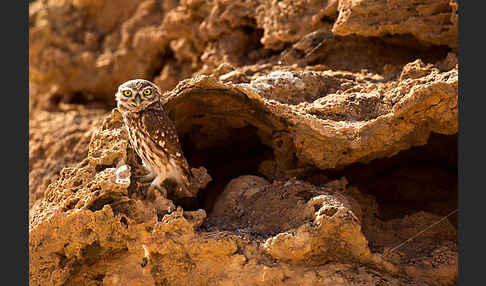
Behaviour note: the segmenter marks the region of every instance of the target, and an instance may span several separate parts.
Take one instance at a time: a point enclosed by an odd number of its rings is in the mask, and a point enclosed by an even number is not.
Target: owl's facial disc
[[[158,100],[158,96],[160,93],[157,87],[152,83],[145,80],[137,79],[128,81],[119,86],[118,91],[116,95],[117,104],[121,111],[125,111],[136,112],[140,111],[144,109],[149,105]]]

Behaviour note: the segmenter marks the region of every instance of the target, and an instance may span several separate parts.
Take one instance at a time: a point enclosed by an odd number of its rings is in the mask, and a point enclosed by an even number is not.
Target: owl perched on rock
[[[152,181],[150,186],[161,190],[161,185],[166,179],[170,179],[177,184],[176,197],[192,197],[196,195],[191,185],[192,174],[188,164],[182,152],[178,137],[174,125],[164,111],[160,100],[161,96],[160,89],[153,83],[149,81],[141,79],[135,79],[126,82],[120,85],[116,94],[117,106],[123,117],[124,122],[129,134],[129,140],[149,172],[149,174],[142,179],[145,181]]]

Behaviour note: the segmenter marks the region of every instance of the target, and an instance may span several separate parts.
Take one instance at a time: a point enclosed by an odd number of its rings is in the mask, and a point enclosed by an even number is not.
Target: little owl
[[[117,106],[123,117],[124,122],[129,134],[129,141],[141,159],[149,174],[143,178],[146,182],[152,180],[151,187],[161,190],[161,185],[166,179],[170,179],[177,184],[177,197],[190,197],[195,196],[190,184],[192,176],[188,163],[183,155],[175,127],[165,112],[160,101],[161,97],[160,89],[153,83],[149,81],[141,79],[134,79],[126,82],[120,85],[116,94]]]

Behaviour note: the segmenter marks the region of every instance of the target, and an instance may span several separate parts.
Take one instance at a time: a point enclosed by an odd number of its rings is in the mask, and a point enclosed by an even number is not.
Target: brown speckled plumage
[[[125,125],[128,131],[130,142],[142,160],[149,173],[146,179],[153,179],[151,186],[159,188],[165,179],[172,179],[178,184],[177,193],[177,197],[194,196],[190,184],[192,175],[188,163],[183,155],[175,127],[164,111],[160,100],[161,94],[159,88],[152,82],[145,80],[138,79],[125,82],[118,89],[116,96],[118,109],[122,113]],[[144,93],[148,89],[152,90],[150,95]],[[131,95],[124,95],[126,91],[130,91]]]

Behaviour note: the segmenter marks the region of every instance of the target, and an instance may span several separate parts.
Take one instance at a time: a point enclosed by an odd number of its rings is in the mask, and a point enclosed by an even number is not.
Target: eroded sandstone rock
[[[155,81],[164,91],[176,86],[178,82],[198,72],[210,73],[223,63],[241,67],[258,63],[269,63],[273,65],[300,63],[306,65],[323,64],[333,68],[357,71],[362,68],[381,70],[385,64],[401,65],[407,62],[412,55],[437,55],[438,47],[426,48],[426,44],[441,45],[457,48],[457,2],[450,0],[437,0],[430,3],[414,3],[407,1],[307,1],[226,1],[160,1],[154,0],[113,2],[109,1],[68,1],[38,0],[29,5],[29,81],[36,85],[38,90],[31,97],[34,106],[49,108],[56,99],[77,95],[86,101],[97,99],[113,105],[113,92],[117,85],[131,78],[144,78]],[[387,39],[388,34],[399,36]],[[413,35],[412,39],[399,37]],[[275,51],[283,53],[275,56]]]
[[[31,285],[245,285],[453,285],[457,280],[457,233],[452,219],[441,220],[455,200],[448,200],[451,183],[433,186],[419,174],[426,173],[448,182],[454,179],[440,167],[400,168],[380,177],[372,175],[387,166],[361,173],[362,182],[383,178],[379,185],[368,183],[367,189],[346,184],[346,178],[354,176],[347,168],[335,179],[329,171],[393,156],[401,151],[426,144],[431,134],[457,134],[457,2],[440,0],[424,3],[404,1],[154,1],[80,1],[36,0],[29,5],[30,45],[30,149],[29,278]],[[129,143],[119,114],[115,111],[107,115],[117,84],[135,76],[153,80],[166,92],[168,99],[163,105],[176,126],[184,148],[192,159],[204,153],[192,168],[200,191],[196,205],[187,208],[184,202],[155,190],[150,191],[137,179],[146,173]],[[437,201],[438,209],[401,206],[399,210],[366,192],[374,187],[404,201]],[[237,143],[257,151],[240,166],[233,166]],[[212,194],[218,202],[212,206],[200,202]],[[208,151],[220,148],[228,150],[221,158]],[[213,170],[215,163],[228,170],[223,176]]]
[[[56,180],[60,172],[64,167],[75,164],[85,158],[88,153],[88,145],[92,134],[99,126],[102,121],[102,116],[106,113],[102,110],[88,110],[84,108],[68,110],[64,112],[52,113],[44,111],[37,112],[29,118],[29,207],[31,207],[35,201],[42,197],[48,185]]]
[[[369,204],[358,191],[347,188],[345,180],[329,182],[319,186],[293,179],[269,182],[260,177],[244,176],[236,179],[227,186],[205,224],[207,213],[203,210],[187,211],[177,206],[163,194],[144,192],[144,186],[136,180],[144,171],[128,141],[120,115],[115,109],[92,136],[86,158],[75,166],[63,169],[58,180],[50,184],[43,198],[35,203],[30,212],[30,283],[45,285],[74,285],[90,281],[108,284],[153,285],[160,283],[179,285],[196,280],[202,283],[224,284],[230,281],[249,281],[257,285],[292,283],[346,284],[360,277],[369,281],[371,275],[368,268],[363,268],[362,272],[337,274],[333,269],[346,269],[347,265],[358,262],[379,269],[373,281],[395,281],[396,285],[404,282],[391,276],[399,273],[409,275],[418,284],[438,280],[445,285],[457,278],[457,264],[454,227],[435,229],[433,234],[389,255],[385,252],[438,218],[426,213],[420,213],[392,222],[383,222],[375,216],[376,207],[360,208]],[[223,84],[210,77],[203,76],[183,82],[171,93],[165,107],[183,135],[195,123],[216,122],[212,116],[222,115],[226,119],[220,129],[253,124],[259,129],[259,135],[266,144],[281,144],[270,136],[276,127],[292,126],[274,111],[281,107],[281,114],[299,116],[290,105],[260,96],[257,88],[246,85]],[[423,77],[404,81],[443,78],[456,70],[443,73],[433,71]],[[208,181],[206,172],[198,170],[202,177],[198,181],[203,188]],[[369,247],[370,239],[374,246],[384,252],[373,253]],[[382,232],[388,233],[391,238],[383,240]],[[437,264],[441,257],[448,257],[444,263]],[[208,123],[206,131],[210,133],[213,127]],[[294,132],[290,129],[288,134],[293,141]],[[425,255],[431,258],[419,260],[419,255]],[[398,233],[393,226],[402,225]],[[310,117],[300,112],[301,119]],[[200,144],[215,144],[209,140]],[[285,76],[283,84],[290,84]],[[220,132],[223,137],[231,133]],[[307,134],[314,131],[307,127]]]
[[[182,134],[194,129],[194,125],[202,126],[199,132],[204,136],[205,140],[194,140],[193,143],[200,148],[231,135],[230,130],[250,125],[257,128],[259,137],[263,143],[277,150],[276,142],[272,139],[274,132],[286,132],[292,143],[287,150],[289,155],[295,155],[298,161],[293,168],[309,164],[321,169],[341,167],[356,162],[368,162],[375,158],[388,157],[413,146],[425,144],[431,132],[442,134],[453,134],[457,132],[457,69],[441,72],[433,66],[423,66],[419,61],[405,66],[399,80],[380,83],[371,78],[357,78],[352,74],[330,72],[294,71],[289,69],[272,72],[264,76],[256,76],[248,83],[236,84],[222,83],[211,77],[201,76],[180,83],[176,89],[168,93],[169,99],[167,109]],[[420,65],[420,73],[416,72],[416,65]],[[197,132],[192,132],[191,136],[197,137]],[[360,82],[355,87],[352,82]]]
[[[349,0],[339,1],[339,15],[333,27],[333,33],[339,35],[343,35],[355,34],[368,37],[373,36],[380,36],[400,34],[411,34],[419,40],[436,45],[447,45],[453,48],[457,48],[458,44],[457,40],[458,26],[458,3],[454,0],[439,0],[422,2],[418,1],[395,0],[371,1],[366,0],[362,1]]]
[[[334,181],[320,187],[316,187],[306,182],[294,180],[282,181],[275,181],[271,184],[264,179],[254,176],[242,176],[231,181],[227,186],[216,203],[208,219],[209,223],[216,225],[220,228],[246,233],[256,233],[260,235],[271,235],[262,246],[264,252],[279,260],[294,263],[323,264],[329,261],[354,261],[369,262],[371,255],[367,242],[361,231],[360,223],[361,211],[356,203],[342,193],[346,186],[346,180]]]

